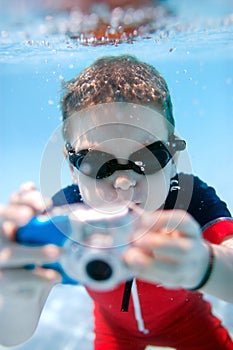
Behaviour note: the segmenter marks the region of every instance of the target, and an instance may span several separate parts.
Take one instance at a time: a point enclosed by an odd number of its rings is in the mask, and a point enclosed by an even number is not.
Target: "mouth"
[[[140,202],[136,202],[132,201],[131,204],[132,202],[132,207],[142,207],[143,204]]]
[[[136,206],[140,206],[142,204],[138,202],[134,202],[132,203]]]

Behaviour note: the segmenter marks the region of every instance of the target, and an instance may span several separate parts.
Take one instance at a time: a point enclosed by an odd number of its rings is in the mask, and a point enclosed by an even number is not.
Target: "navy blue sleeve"
[[[227,207],[226,203],[219,198],[214,188],[209,186],[204,182],[199,179],[198,177],[194,176],[193,179],[194,180],[193,185],[193,193],[188,212],[199,222],[201,226],[203,226],[212,221],[222,217],[232,217]]]

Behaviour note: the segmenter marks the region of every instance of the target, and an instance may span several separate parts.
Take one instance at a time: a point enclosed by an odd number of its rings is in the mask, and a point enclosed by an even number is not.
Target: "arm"
[[[210,277],[208,281],[205,285],[201,290],[206,293],[222,299],[228,302],[233,303],[233,237],[227,239],[220,245],[212,245],[214,252],[214,263],[212,272]]]
[[[14,346],[27,340],[33,333],[38,323],[41,312],[51,289],[60,279],[60,275],[54,271],[37,267],[33,270],[25,269],[25,265],[31,264],[39,266],[46,263],[50,263],[57,259],[59,251],[55,246],[36,247],[30,248],[17,244],[14,239],[17,228],[25,224],[30,220],[32,216],[36,215],[44,209],[44,205],[41,200],[39,192],[30,184],[26,184],[21,187],[19,192],[13,195],[8,205],[0,208],[1,229],[0,232],[0,333],[0,344],[7,346]]]

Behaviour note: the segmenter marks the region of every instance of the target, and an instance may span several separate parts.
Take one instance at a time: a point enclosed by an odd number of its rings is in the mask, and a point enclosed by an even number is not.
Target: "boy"
[[[165,81],[155,68],[139,61],[129,55],[100,59],[67,84],[67,90],[62,99],[62,108],[64,124],[65,152],[72,172],[73,184],[53,196],[53,206],[82,202],[101,211],[113,211],[124,203],[131,202],[142,210],[146,211],[145,228],[149,223],[150,229],[142,237],[135,239],[123,255],[123,260],[137,277],[132,281],[125,282],[108,291],[103,292],[87,289],[94,302],[95,330],[95,350],[105,349],[118,350],[143,350],[147,345],[168,346],[178,349],[193,349],[204,350],[233,349],[233,344],[227,332],[211,313],[209,304],[203,300],[199,289],[229,299],[228,292],[229,288],[223,288],[219,285],[220,275],[224,283],[230,283],[219,273],[220,265],[224,266],[224,258],[228,263],[232,261],[232,251],[228,250],[222,259],[218,243],[230,241],[233,226],[227,206],[217,197],[216,192],[195,176],[176,173],[176,163],[179,152],[184,149],[185,143],[174,135],[174,120],[169,92]],[[17,269],[14,274],[14,279],[20,274],[31,287],[31,297],[37,291],[37,302],[31,303],[31,312],[25,314],[22,339],[27,337],[37,324],[41,308],[52,285],[58,281],[59,277],[54,271],[39,268],[33,272]],[[6,236],[13,238],[16,227],[25,224],[31,216],[37,214],[42,207],[31,186],[26,186],[11,201],[8,208],[2,210],[2,216],[11,222],[4,222],[5,242]],[[18,252],[11,261],[13,266],[22,267],[29,262],[40,265],[57,259],[59,252],[55,247],[35,248],[24,248],[24,259],[20,247],[14,247]],[[16,307],[26,308],[26,302],[22,297],[21,303],[5,309],[5,322],[10,330],[12,324],[8,315],[16,313]],[[19,222],[13,209],[19,208],[19,204],[24,209],[23,221]],[[2,269],[9,283],[9,271]],[[204,228],[201,237],[199,224]],[[17,322],[12,326],[17,330]],[[5,298],[9,297],[5,291]]]

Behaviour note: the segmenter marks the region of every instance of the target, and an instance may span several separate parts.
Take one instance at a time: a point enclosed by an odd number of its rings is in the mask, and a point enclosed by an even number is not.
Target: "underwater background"
[[[217,193],[228,205],[229,209],[233,212],[233,192],[231,183],[233,175],[233,0],[213,0],[199,1],[171,0],[160,2],[169,15],[159,17],[152,31],[125,41],[95,43],[72,37],[67,31],[67,25],[70,21],[70,14],[59,12],[50,12],[40,7],[36,1],[0,0],[0,165],[0,203],[6,203],[9,196],[24,181],[34,181],[39,188],[43,187],[45,195],[50,196],[61,187],[68,185],[71,181],[67,167],[62,155],[63,142],[59,135],[61,125],[60,98],[62,94],[62,83],[72,78],[99,57],[109,55],[131,54],[155,66],[165,78],[169,86],[172,99],[177,133],[187,141],[188,151],[191,166],[181,165],[181,170],[191,171],[216,189]],[[59,350],[78,349],[92,350],[92,335],[91,302],[83,287],[57,286],[50,295],[37,330],[32,339],[14,349],[46,349],[50,346]],[[233,306],[210,297],[217,313],[233,335]],[[54,164],[56,160],[55,155],[45,160],[47,147],[52,144],[59,148],[61,156],[58,160],[62,166],[58,171]]]

